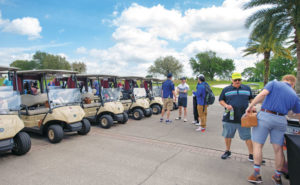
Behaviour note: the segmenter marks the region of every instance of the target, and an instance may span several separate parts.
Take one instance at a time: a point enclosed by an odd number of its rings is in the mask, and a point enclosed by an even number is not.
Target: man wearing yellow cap
[[[238,130],[240,138],[245,141],[249,151],[249,161],[253,161],[253,148],[251,138],[251,129],[247,128],[241,127],[241,117],[245,112],[249,104],[253,99],[252,93],[250,87],[242,84],[242,77],[240,73],[232,73],[232,84],[228,86],[223,89],[219,99],[220,104],[226,109],[223,115],[223,131],[222,135],[223,135],[225,139],[226,149],[225,153],[224,153],[221,158],[226,159],[231,156],[230,145],[231,147],[231,141],[235,134],[236,130]]]

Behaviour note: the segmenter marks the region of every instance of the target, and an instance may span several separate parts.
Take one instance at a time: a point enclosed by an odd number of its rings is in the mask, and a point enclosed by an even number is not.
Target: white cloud
[[[42,30],[42,27],[41,27],[38,19],[37,18],[29,17],[18,18],[10,21],[11,20],[8,20],[2,19],[2,15],[0,10],[0,27],[1,31],[6,32],[18,34],[23,35],[27,35],[30,40],[39,38],[41,37],[40,34]]]
[[[177,58],[184,66],[184,73],[188,76],[192,76],[192,71],[189,63],[189,59],[199,52],[209,50],[216,51],[217,55],[223,58],[229,58],[234,59],[236,66],[236,70],[241,72],[246,67],[252,66],[259,59],[255,56],[243,57],[242,49],[230,44],[234,41],[243,41],[247,39],[249,33],[244,26],[245,19],[255,10],[243,10],[242,5],[250,0],[225,0],[221,6],[213,6],[205,8],[195,9],[189,9],[184,12],[174,9],[168,9],[161,5],[157,5],[152,7],[147,7],[134,3],[128,8],[122,11],[118,10],[117,17],[112,20],[103,20],[103,23],[108,23],[116,27],[112,36],[115,41],[115,45],[107,49],[99,49],[95,48],[88,50],[83,47],[77,48],[76,52],[84,55],[83,60],[87,62],[88,72],[112,73],[120,75],[128,75],[132,74],[139,75],[146,75],[148,67],[159,57],[171,55]],[[175,50],[174,44],[177,46]]]

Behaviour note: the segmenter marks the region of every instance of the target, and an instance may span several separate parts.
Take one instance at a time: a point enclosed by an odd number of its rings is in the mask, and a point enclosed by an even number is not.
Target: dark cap
[[[173,76],[172,73],[168,73],[167,78],[171,78]]]
[[[202,81],[203,83],[205,80],[205,76],[202,74],[201,73],[198,77],[198,79]]]
[[[186,77],[181,77],[180,80],[186,80]]]

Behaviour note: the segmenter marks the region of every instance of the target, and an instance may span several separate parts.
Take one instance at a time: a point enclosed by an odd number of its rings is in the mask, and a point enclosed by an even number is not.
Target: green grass
[[[192,95],[192,91],[196,91],[197,80],[187,80],[187,84],[189,85],[190,89],[188,92],[189,97],[190,96]],[[221,80],[223,81],[207,81],[207,82],[210,86],[217,85],[225,84],[229,84],[232,82],[230,81],[225,81]],[[258,87],[254,86],[251,86],[251,88],[256,89],[262,89],[263,87],[263,82],[243,82],[243,84],[246,84],[255,83],[260,85]],[[219,96],[221,94],[222,90],[222,88],[219,88],[211,87],[212,90],[215,95],[215,96]],[[177,86],[182,82],[179,80],[174,80],[175,87],[176,86]]]

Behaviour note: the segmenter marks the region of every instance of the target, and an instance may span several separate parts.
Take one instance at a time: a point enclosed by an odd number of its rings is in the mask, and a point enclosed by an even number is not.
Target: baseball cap
[[[167,78],[171,78],[173,76],[172,73],[168,73]]]
[[[186,80],[186,77],[181,77],[180,80]]]
[[[200,81],[205,81],[205,76],[203,74],[199,74],[201,75],[198,75],[198,79],[202,80]]]
[[[232,80],[238,79],[242,79],[242,77],[241,73],[236,73],[238,72],[232,74]]]

